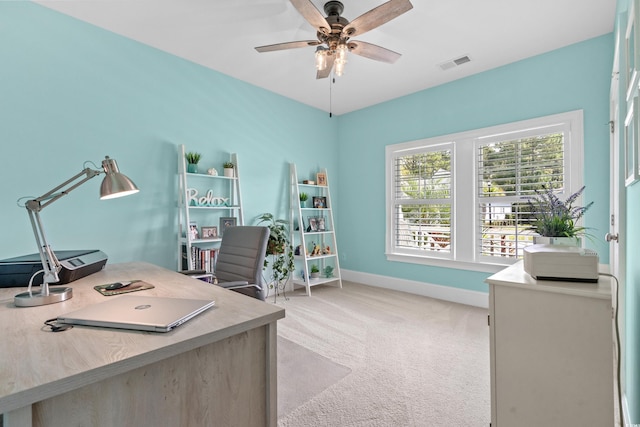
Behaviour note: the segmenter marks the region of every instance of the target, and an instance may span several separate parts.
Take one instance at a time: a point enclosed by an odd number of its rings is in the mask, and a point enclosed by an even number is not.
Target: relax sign
[[[204,197],[198,197],[198,190],[191,188],[187,188],[187,204],[190,206],[218,207],[230,207],[229,198],[213,196],[213,190],[209,189]]]

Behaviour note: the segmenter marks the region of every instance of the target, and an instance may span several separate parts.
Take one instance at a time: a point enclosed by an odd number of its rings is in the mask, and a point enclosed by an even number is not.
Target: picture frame
[[[219,234],[221,238],[224,234],[224,232],[227,228],[234,227],[237,225],[237,218],[235,217],[221,217],[220,219],[219,230]]]
[[[625,186],[629,186],[636,182],[640,177],[638,157],[639,146],[638,135],[639,128],[638,123],[639,119],[638,114],[639,108],[637,96],[631,100],[624,124],[624,147],[625,155],[624,160],[625,182]]]
[[[318,172],[316,175],[316,182],[318,186],[327,186],[327,180],[326,173],[322,172]]]
[[[326,225],[325,218],[322,216],[318,216],[317,218],[316,216],[317,230],[317,231],[322,232],[327,231],[326,229]]]
[[[201,238],[204,239],[208,239],[210,240],[219,238],[218,233],[218,226],[203,226],[201,229]]]
[[[313,207],[319,209],[327,208],[326,197],[324,196],[313,196],[312,200],[313,202]]]
[[[308,232],[316,232],[318,231],[318,227],[317,218],[315,217],[308,217],[308,226],[306,230]]]
[[[191,240],[196,240],[200,238],[200,236],[198,226],[196,221],[190,221],[189,224],[189,228],[187,232],[187,237]]]

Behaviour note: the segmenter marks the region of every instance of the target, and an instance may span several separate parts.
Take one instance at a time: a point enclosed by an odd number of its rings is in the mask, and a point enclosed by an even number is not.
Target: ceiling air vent
[[[444,63],[439,64],[439,67],[444,71],[448,70],[452,68],[456,67],[469,62],[471,61],[470,57],[467,55],[465,55],[458,58],[444,62]]]

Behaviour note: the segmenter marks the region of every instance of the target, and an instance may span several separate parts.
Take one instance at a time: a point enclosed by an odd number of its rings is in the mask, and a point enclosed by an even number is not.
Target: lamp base
[[[72,298],[72,288],[67,287],[63,288],[49,288],[49,295],[44,295],[41,293],[26,292],[18,294],[14,298],[15,307],[31,307],[57,303],[67,300]]]

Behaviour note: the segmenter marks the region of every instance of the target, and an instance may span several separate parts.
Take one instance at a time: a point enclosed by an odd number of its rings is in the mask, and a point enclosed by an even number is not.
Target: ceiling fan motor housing
[[[344,9],[344,5],[339,1],[328,1],[324,6],[324,10],[327,15],[328,16],[337,15],[341,15]]]
[[[345,44],[349,38],[348,35],[343,34],[343,28],[350,23],[346,18],[340,16],[344,9],[343,4],[339,1],[330,1],[324,4],[324,10],[327,15],[326,20],[331,27],[331,31],[328,35],[321,32],[317,32],[317,36],[320,41],[326,43],[331,53],[335,52],[338,44]]]

